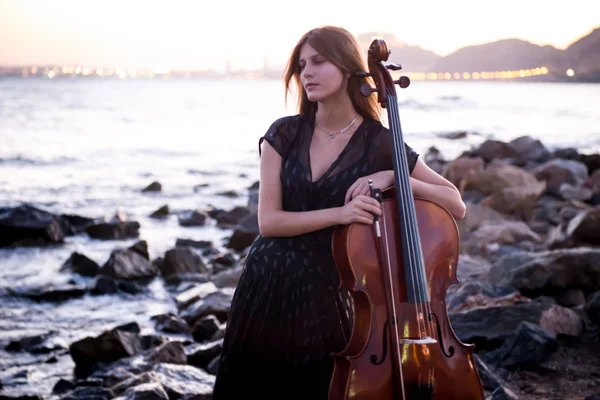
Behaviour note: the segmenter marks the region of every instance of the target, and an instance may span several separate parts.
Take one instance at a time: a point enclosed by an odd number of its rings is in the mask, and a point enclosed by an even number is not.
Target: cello
[[[429,399],[460,400],[484,400],[484,393],[473,355],[474,345],[462,343],[456,336],[449,321],[445,299],[449,285],[460,282],[456,276],[460,242],[458,229],[455,220],[445,208],[431,201],[413,197],[403,137],[400,123],[395,83],[405,89],[411,82],[405,75],[394,81],[388,70],[401,70],[398,64],[383,65],[391,52],[382,39],[374,39],[368,51],[368,72],[358,72],[358,76],[372,79],[377,87],[373,88],[367,82],[360,87],[361,95],[368,96],[375,91],[382,108],[387,109],[389,126],[392,136],[395,185],[382,190],[371,186],[371,195],[381,203],[383,213],[372,225],[356,224],[335,226],[332,240],[332,248],[341,288],[348,290],[353,300],[354,323],[349,341],[341,352],[333,353],[334,369],[329,388],[328,400],[425,400]]]

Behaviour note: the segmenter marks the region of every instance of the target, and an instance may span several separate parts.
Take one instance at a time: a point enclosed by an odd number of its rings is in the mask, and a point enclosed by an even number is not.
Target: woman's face
[[[300,51],[299,62],[300,75],[302,84],[309,100],[315,102],[320,101],[324,101],[331,96],[338,94],[342,86],[346,84],[345,74],[336,66],[327,60],[316,51],[313,47],[307,43],[302,46]]]

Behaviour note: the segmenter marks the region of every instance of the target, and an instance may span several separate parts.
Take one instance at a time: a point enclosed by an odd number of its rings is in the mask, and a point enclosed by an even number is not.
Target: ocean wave
[[[72,157],[64,156],[53,158],[46,159],[25,157],[20,155],[18,156],[0,157],[0,165],[31,166],[58,166],[71,164],[80,161],[78,158]]]
[[[419,110],[422,111],[443,111],[457,108],[474,107],[475,103],[466,99],[461,96],[441,96],[430,102],[419,101],[412,99],[406,99],[398,102],[399,108]]]

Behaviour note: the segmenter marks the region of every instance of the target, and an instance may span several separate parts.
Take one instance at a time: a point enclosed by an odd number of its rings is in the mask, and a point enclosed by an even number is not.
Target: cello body
[[[334,355],[334,369],[328,399],[377,400],[419,399],[472,400],[485,399],[473,356],[473,345],[465,345],[456,337],[448,319],[445,299],[448,286],[459,282],[456,274],[459,251],[459,232],[453,217],[444,208],[428,200],[414,199],[425,265],[427,284],[431,294],[431,312],[437,317],[432,319],[434,323],[433,342],[425,343],[398,343],[391,331],[394,325],[408,337],[418,338],[420,328],[416,324],[414,305],[403,301],[407,297],[401,284],[396,287],[399,308],[397,312],[399,320],[395,323],[389,321],[384,298],[385,284],[381,277],[381,266],[372,226],[356,224],[336,227],[333,238],[333,252],[340,278],[340,285],[351,292],[354,304],[354,326],[349,342],[343,351]],[[404,274],[402,258],[396,249],[400,249],[400,231],[398,224],[383,224],[382,228],[389,239],[385,249],[396,262],[392,277],[400,281]],[[384,193],[383,207],[385,215],[397,220],[397,214],[394,202],[393,188]],[[402,368],[404,397],[398,391],[398,368]],[[399,355],[394,352],[395,345],[402,351]],[[407,316],[406,320],[400,320],[402,315]]]
[[[379,400],[392,400],[403,399],[398,389],[399,367],[402,371],[404,399],[480,400],[485,398],[473,356],[473,345],[466,345],[456,337],[448,319],[446,304],[446,293],[449,286],[458,282],[457,267],[459,252],[459,232],[453,217],[442,207],[428,200],[415,199],[415,206],[425,266],[425,276],[431,296],[430,312],[436,316],[420,315],[415,309],[415,305],[408,302],[405,288],[400,284],[395,286],[398,321],[390,321],[386,310],[385,285],[381,272],[382,254],[378,254],[373,226],[357,224],[335,227],[333,239],[333,253],[340,278],[340,285],[351,293],[354,304],[354,327],[346,348],[341,352],[333,355],[335,363],[328,399]],[[386,241],[383,252],[393,266],[391,278],[400,283],[405,275],[402,257],[399,253],[401,228],[398,224],[383,223],[382,228]],[[384,191],[382,207],[389,220],[398,220],[395,204],[394,188]],[[432,320],[433,332],[427,332],[432,340],[423,341],[418,339],[423,328],[418,326],[419,318]],[[417,339],[413,342],[398,339],[392,332],[395,326],[404,337]]]

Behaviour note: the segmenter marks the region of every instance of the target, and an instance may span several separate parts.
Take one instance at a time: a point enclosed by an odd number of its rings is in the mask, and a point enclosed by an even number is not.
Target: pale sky
[[[229,58],[234,69],[244,66],[251,68],[262,66],[265,55],[273,63],[282,64],[303,32],[320,25],[329,24],[342,26],[355,34],[373,31],[393,33],[397,38],[444,55],[464,46],[506,38],[521,38],[540,45],[549,44],[561,49],[600,25],[600,0],[571,0],[567,2],[532,0],[502,0],[497,2],[481,0],[415,0],[409,1],[339,0],[231,0],[227,1],[183,0],[146,1],[130,0],[0,0],[0,65],[22,65],[45,64],[122,67],[189,69],[222,68]]]

